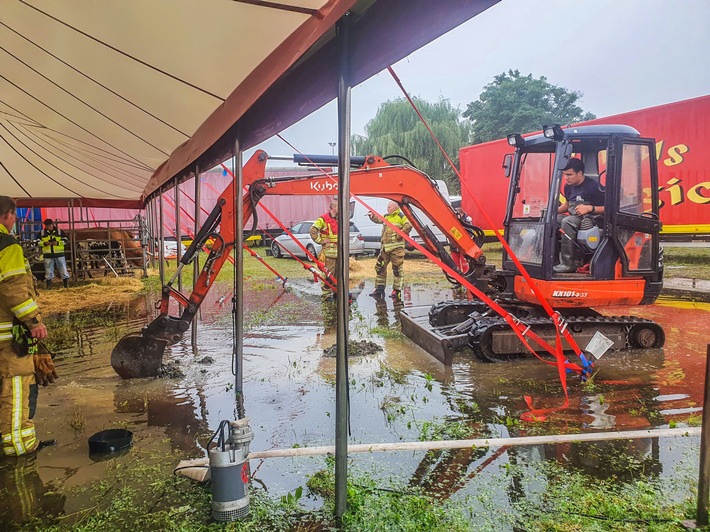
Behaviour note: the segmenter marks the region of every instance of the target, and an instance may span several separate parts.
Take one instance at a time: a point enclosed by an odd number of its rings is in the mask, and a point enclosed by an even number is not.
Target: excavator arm
[[[222,267],[229,257],[235,245],[235,184],[233,180],[223,192],[179,263],[176,273],[162,290],[158,316],[139,333],[128,334],[119,341],[112,351],[111,363],[115,371],[123,378],[157,376],[166,345],[178,342],[187,330]],[[351,172],[351,193],[355,195],[384,197],[399,203],[428,248],[446,263],[472,281],[482,274],[485,258],[475,238],[477,233],[461,219],[442,196],[436,185],[428,176],[409,166],[392,166],[380,157],[368,156],[360,167]],[[241,196],[244,224],[251,218],[256,221],[256,206],[265,195],[322,195],[337,192],[337,176],[330,175],[264,178],[267,154],[257,150],[242,170],[244,186],[248,190]],[[185,266],[189,264],[208,239],[213,239],[213,244],[192,292],[188,297],[173,288],[173,284]],[[412,205],[418,207],[433,221],[467,260],[467,268],[462,272],[430,231],[411,210]],[[172,299],[182,308],[179,316],[170,316],[170,308]]]
[[[473,282],[482,275],[485,264],[485,257],[480,247],[482,232],[464,221],[442,195],[437,186],[427,175],[410,166],[391,165],[381,157],[366,156],[362,166],[350,172],[350,193],[355,196],[372,196],[390,199],[400,204],[413,227],[422,238],[427,249],[436,255],[447,265]],[[323,174],[314,176],[268,178],[256,181],[250,186],[250,195],[255,205],[264,195],[318,195],[337,192],[337,176]],[[411,208],[417,207],[445,234],[450,242],[466,260],[467,268],[462,272],[428,227],[424,225]]]
[[[169,282],[163,287],[159,307],[159,315],[140,332],[127,334],[116,344],[111,355],[111,364],[118,375],[125,379],[157,376],[165,349],[170,344],[176,343],[189,328],[192,321],[214,280],[229,257],[234,247],[235,233],[235,216],[234,209],[236,193],[234,179],[225,189],[216,201],[215,205],[184,255],[180,259],[177,271]],[[187,297],[172,286],[185,266],[190,264],[204,244],[211,237],[214,241],[191,295]],[[268,155],[264,152],[258,149],[242,168],[243,180],[245,185],[264,178]],[[254,206],[248,194],[242,196],[243,218],[245,222],[252,216]],[[169,314],[172,299],[182,308],[179,316],[173,316]]]

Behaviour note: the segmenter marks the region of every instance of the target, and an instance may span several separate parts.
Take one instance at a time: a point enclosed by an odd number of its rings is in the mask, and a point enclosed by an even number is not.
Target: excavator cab
[[[541,291],[554,308],[589,307],[622,304],[649,304],[656,299],[662,287],[662,257],[659,245],[658,180],[654,139],[642,138],[636,129],[622,125],[597,125],[566,128],[545,125],[544,133],[525,138],[520,135],[511,135],[507,138],[516,151],[504,163],[510,182],[503,236],[537,285],[529,286],[508,254],[504,252],[502,273],[508,295],[535,304],[534,290]],[[573,156],[583,161],[585,178],[594,181],[604,196],[604,213],[583,216],[574,247],[584,266],[572,273],[556,273],[553,269],[558,262],[561,238],[569,238],[559,230],[558,208],[565,200],[563,170]]]

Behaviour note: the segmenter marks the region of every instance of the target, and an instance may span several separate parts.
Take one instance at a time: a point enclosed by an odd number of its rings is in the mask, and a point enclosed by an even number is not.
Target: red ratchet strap
[[[278,279],[282,281],[282,286],[285,286],[287,279],[278,272],[261,257],[248,246],[243,243],[242,248],[248,252],[252,257],[256,259],[271,272],[276,275]],[[195,221],[191,214],[181,207],[181,211],[188,217],[189,221]],[[226,258],[230,264],[235,265],[235,261],[231,254]],[[202,213],[209,214],[209,213],[204,207],[200,206]],[[185,228],[188,233],[194,238],[190,228]],[[216,192],[212,186],[205,182],[211,190]],[[205,251],[210,251],[203,245],[202,250]],[[186,193],[182,192],[187,197]]]
[[[325,266],[325,264],[312,255],[304,245],[297,239],[293,235],[271,211],[263,205],[259,204],[256,206],[263,209],[266,214],[270,216],[273,220],[305,253],[309,259],[316,263],[318,269],[322,271],[323,275],[316,274],[310,265],[308,265],[299,259],[293,254],[288,252],[302,264],[304,268],[321,278],[325,285],[334,292],[337,290],[337,282],[330,272]],[[234,174],[222,163],[221,166],[234,180]]]
[[[553,409],[531,411],[530,414],[534,416],[536,412],[540,415],[553,410],[559,410],[567,407],[569,403],[566,387],[566,372],[563,368],[568,367],[569,363],[563,356],[561,344],[561,335],[565,338],[582,362],[583,368],[576,365],[578,369],[570,368],[586,377],[592,373],[592,363],[588,361],[569,331],[567,326],[560,314],[554,311],[542,295],[535,290],[531,290],[555,325],[557,339],[555,353],[556,363],[560,376],[560,381],[566,398],[563,406]],[[391,66],[388,70],[438,147],[447,160],[459,179],[460,183],[467,189],[477,208],[481,213],[512,260],[531,287],[535,286],[534,282],[527,271],[504,239],[487,213],[481,206],[462,178],[458,170],[438,140],[397,76]]]

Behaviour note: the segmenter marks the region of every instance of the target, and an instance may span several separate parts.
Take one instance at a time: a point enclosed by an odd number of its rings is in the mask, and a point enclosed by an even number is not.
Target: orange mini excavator
[[[489,277],[489,285],[502,307],[522,320],[544,340],[555,341],[555,327],[539,305],[539,294],[563,317],[580,346],[599,332],[613,342],[612,349],[663,347],[665,336],[661,326],[643,318],[604,316],[595,310],[606,306],[652,304],[662,290],[663,264],[659,238],[660,231],[657,166],[654,139],[641,138],[636,129],[621,125],[601,125],[567,128],[546,125],[542,134],[525,138],[518,134],[509,135],[508,140],[515,153],[505,156],[502,167],[510,181],[503,237],[532,280],[532,284],[524,278],[509,253],[504,251],[502,268]],[[482,302],[476,300],[467,302],[448,301],[435,305],[425,313],[402,311],[403,332],[448,365],[455,350],[469,345],[482,360],[493,362],[519,356],[527,351],[513,331]],[[604,196],[603,214],[584,216],[574,245],[584,267],[570,273],[555,273],[562,235],[557,217],[563,188],[562,172],[573,156],[584,163],[585,177],[597,185]]]
[[[634,129],[624,126],[593,126],[563,130],[556,125],[537,137],[510,136],[516,152],[505,160],[506,175],[511,178],[504,237],[530,275],[533,285],[526,282],[507,253],[500,271],[487,264],[482,249],[484,231],[467,223],[467,215],[452,208],[432,179],[408,164],[396,165],[378,156],[353,157],[350,185],[352,195],[385,197],[397,202],[423,240],[423,247],[450,271],[446,276],[453,281],[451,272],[490,297],[543,338],[554,340],[554,326],[541,308],[535,292],[542,293],[553,308],[563,316],[573,332],[584,339],[599,331],[614,342],[614,348],[663,346],[664,333],[657,324],[640,318],[603,316],[589,307],[653,303],[662,287],[662,263],[660,251],[655,151],[653,139],[642,139]],[[159,316],[139,333],[131,333],[120,340],[112,352],[111,364],[124,379],[157,375],[166,346],[179,341],[190,324],[216,276],[234,248],[234,182],[223,193],[180,262],[179,270],[163,288]],[[401,315],[404,333],[447,364],[453,352],[469,344],[480,358],[491,362],[522,354],[524,348],[515,332],[481,300],[444,302],[434,305],[425,316],[404,310]],[[589,220],[577,236],[580,254],[589,262],[585,273],[555,274],[554,269],[560,237],[556,221],[562,170],[573,155],[584,160],[588,177],[605,190],[605,215]],[[245,191],[242,197],[245,225],[251,218],[256,228],[256,206],[264,195],[320,195],[337,191],[337,176],[328,175],[264,178],[267,154],[258,150],[242,169]],[[188,298],[172,287],[181,268],[190,263],[205,241],[215,240],[192,293]],[[459,260],[455,260],[413,210],[418,207],[447,237]],[[170,300],[176,300],[182,310],[179,316],[169,316]],[[308,157],[315,164],[334,164],[330,157]]]

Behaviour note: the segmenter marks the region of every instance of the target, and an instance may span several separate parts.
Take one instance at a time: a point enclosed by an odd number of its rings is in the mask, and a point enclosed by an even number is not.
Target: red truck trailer
[[[656,154],[658,159],[660,212],[664,237],[686,239],[710,236],[710,151],[706,147],[710,142],[710,95],[584,122],[576,125],[609,124],[624,124],[637,129],[643,137],[656,138]],[[502,229],[509,183],[503,174],[502,163],[505,155],[514,151],[505,138],[460,149],[460,167],[462,179],[462,207],[472,218],[474,224],[484,229],[489,237],[493,234],[492,229],[477,209],[471,195],[484,207],[498,229]]]

